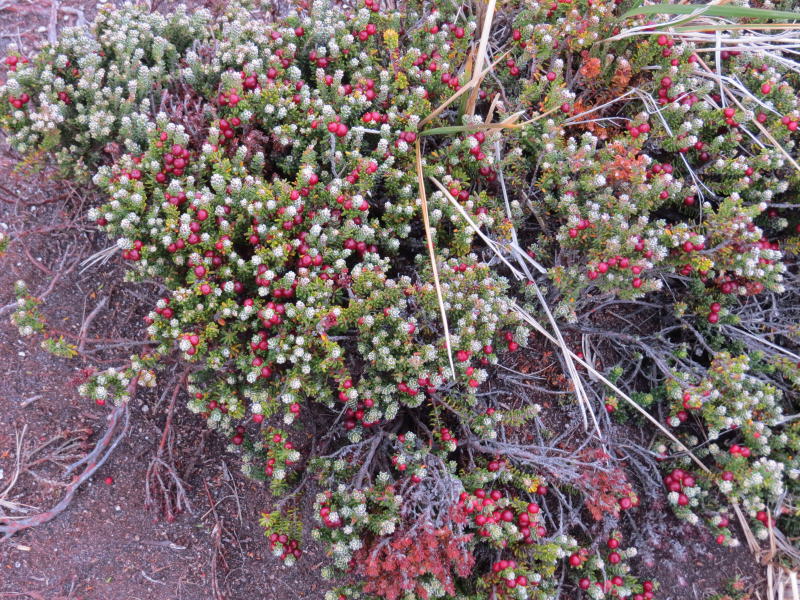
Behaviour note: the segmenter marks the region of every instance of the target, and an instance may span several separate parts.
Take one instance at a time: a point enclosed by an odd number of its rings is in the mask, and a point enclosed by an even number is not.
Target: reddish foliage
[[[395,600],[408,592],[413,592],[422,598],[428,598],[427,592],[419,579],[426,575],[431,575],[440,582],[449,595],[455,595],[454,572],[463,578],[469,575],[476,560],[466,545],[471,535],[458,536],[448,527],[435,529],[430,525],[419,525],[408,532],[399,532],[391,537],[366,546],[354,554],[355,573],[365,579],[363,591],[390,600]]]
[[[583,488],[587,495],[585,505],[595,520],[601,520],[606,512],[617,515],[619,511],[619,499],[633,496],[633,490],[624,472],[621,468],[611,467],[609,463],[606,467],[610,470],[605,471],[589,467],[582,474]],[[601,449],[586,450],[586,460],[601,460],[609,458]]]
[[[611,148],[614,153],[614,161],[606,164],[604,170],[607,180],[612,183],[616,181],[629,181],[642,180],[647,167],[645,157],[640,154],[634,149],[628,148],[621,142],[616,141],[611,144]]]

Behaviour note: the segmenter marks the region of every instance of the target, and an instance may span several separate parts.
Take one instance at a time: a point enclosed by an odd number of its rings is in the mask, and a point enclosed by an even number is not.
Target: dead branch
[[[92,322],[99,312],[104,309],[108,302],[108,296],[105,296],[87,316],[82,325],[78,334],[80,341],[78,347],[78,353],[83,353],[84,345],[86,341],[85,336]]]
[[[225,556],[222,545],[223,523],[216,511],[216,503],[213,498],[206,482],[204,480],[204,488],[211,507],[210,512],[214,515],[215,523],[212,533],[212,538],[214,546],[212,552],[210,569],[212,593],[214,600],[226,600],[226,590],[222,589],[219,584],[218,570],[220,566],[227,572],[229,568]]]
[[[174,465],[173,452],[173,443],[174,435],[172,426],[177,396],[185,381],[188,370],[186,368],[175,384],[168,408],[167,416],[158,448],[148,467],[145,482],[145,506],[149,508],[159,506],[168,522],[173,522],[177,514],[185,510],[191,514],[195,514],[188,496],[184,483],[177,469]]]
[[[0,533],[5,541],[17,532],[49,522],[67,508],[81,485],[91,478],[94,474],[108,459],[127,432],[129,421],[128,403],[120,403],[109,416],[107,429],[92,451],[85,456],[68,467],[66,473],[70,473],[79,466],[85,465],[84,470],[67,485],[65,494],[61,501],[50,509],[32,516],[23,518],[7,517],[0,519]],[[131,396],[136,387],[137,378],[133,378],[128,390]]]

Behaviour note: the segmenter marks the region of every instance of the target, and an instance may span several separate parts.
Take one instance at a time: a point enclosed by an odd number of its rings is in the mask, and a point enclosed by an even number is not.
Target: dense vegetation
[[[350,7],[319,0],[274,24],[254,19],[244,3],[229,3],[222,14],[177,11],[164,16],[134,5],[102,9],[90,30],[69,30],[35,56],[8,55],[1,119],[12,147],[30,164],[50,157],[68,178],[91,181],[106,200],[88,216],[115,241],[131,280],[159,280],[167,291],[146,318],[152,349],[120,368],[95,374],[80,391],[98,404],[127,402],[133,383],[151,383],[161,357],[177,354],[185,365],[188,406],[228,439],[246,474],[265,481],[282,503],[262,518],[273,553],[289,563],[301,555],[304,534],[326,544],[334,586],[327,598],[524,598],[587,597],[654,598],[657,585],[630,571],[637,552],[622,536],[642,498],[666,497],[678,516],[713,531],[719,545],[735,545],[737,513],[754,546],[770,541],[779,561],[794,561],[800,467],[798,320],[798,64],[756,24],[766,18],[790,19],[792,14],[731,13],[752,28],[732,27],[724,14],[672,18],[609,0],[467,4],[410,1],[393,11],[372,0]],[[21,283],[15,321],[23,334],[48,334],[36,301]],[[316,523],[301,523],[293,506],[314,480]],[[69,355],[67,342],[47,338],[50,350]]]

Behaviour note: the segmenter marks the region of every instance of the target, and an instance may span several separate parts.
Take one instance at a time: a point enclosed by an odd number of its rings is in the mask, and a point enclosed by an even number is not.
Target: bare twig
[[[77,491],[108,459],[127,432],[129,417],[128,403],[120,403],[109,416],[107,429],[92,451],[85,457],[73,464],[67,470],[68,474],[79,465],[86,464],[84,470],[71,483],[66,486],[66,492],[62,500],[50,509],[32,516],[23,518],[8,518],[0,519],[0,532],[5,540],[20,531],[46,523],[56,517],[68,507]],[[129,391],[136,387],[136,378],[129,387]]]

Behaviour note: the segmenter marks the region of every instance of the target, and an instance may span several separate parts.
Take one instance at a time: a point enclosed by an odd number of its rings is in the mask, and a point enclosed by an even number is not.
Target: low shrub
[[[733,544],[731,501],[762,540],[777,527],[796,531],[797,460],[795,327],[797,220],[798,73],[781,49],[725,50],[712,59],[701,37],[665,26],[665,17],[622,17],[625,4],[606,0],[511,3],[486,23],[465,6],[410,1],[391,11],[370,0],[351,8],[320,0],[274,24],[255,17],[244,4],[232,3],[220,14],[180,9],[166,16],[132,5],[102,9],[90,31],[69,30],[33,58],[10,53],[1,119],[12,147],[29,161],[51,155],[67,177],[90,178],[105,198],[88,216],[115,241],[130,280],[159,280],[167,291],[145,318],[153,350],[125,368],[94,374],[80,390],[98,403],[125,402],[135,376],[150,384],[158,357],[177,355],[187,368],[188,407],[228,439],[246,474],[266,481],[285,507],[312,477],[319,485],[311,538],[325,544],[332,562],[323,574],[352,582],[329,592],[325,598],[554,598],[567,590],[592,597],[653,598],[658,586],[630,572],[636,549],[623,544],[619,515],[658,493],[654,457],[665,467],[666,496],[681,518],[710,525],[720,543]],[[290,564],[303,555],[303,531],[295,512],[277,509],[262,516],[271,552]],[[652,448],[635,441],[637,407],[670,426]],[[23,296],[14,320],[26,333],[41,330],[36,299]],[[552,317],[559,364],[550,374],[544,334]],[[578,432],[579,406],[589,429]]]

